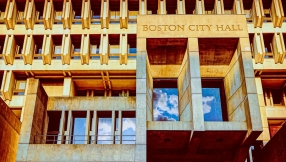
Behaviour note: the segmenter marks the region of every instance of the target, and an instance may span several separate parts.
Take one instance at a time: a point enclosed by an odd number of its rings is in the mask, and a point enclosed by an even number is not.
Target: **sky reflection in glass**
[[[179,120],[178,111],[178,89],[176,88],[154,88],[153,91],[153,120],[156,121],[177,121]]]
[[[222,121],[222,111],[220,93],[220,89],[218,88],[202,88],[202,100],[204,116],[204,120],[207,121]]]
[[[86,142],[84,141],[85,139],[86,122],[86,118],[74,118],[74,123],[73,136],[74,134],[73,139],[73,144],[83,144]]]

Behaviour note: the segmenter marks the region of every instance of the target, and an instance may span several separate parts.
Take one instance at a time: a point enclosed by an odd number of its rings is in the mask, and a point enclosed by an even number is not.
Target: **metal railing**
[[[91,136],[83,135],[35,135],[34,138],[34,144],[135,144],[135,135],[89,135]]]

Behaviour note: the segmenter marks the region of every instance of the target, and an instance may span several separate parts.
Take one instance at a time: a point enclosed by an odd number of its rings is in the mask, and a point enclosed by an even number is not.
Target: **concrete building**
[[[251,162],[261,158],[258,150],[268,143],[286,121],[286,69],[285,54],[286,20],[284,16],[286,9],[286,0],[7,0],[0,0],[0,67],[1,97],[22,123],[15,126],[21,126],[20,131],[15,134],[13,144],[4,146],[18,150],[16,155],[5,161],[62,161],[180,161]],[[9,138],[9,129],[0,129],[0,137]],[[18,147],[14,144],[19,138]],[[14,120],[4,118],[7,122]]]

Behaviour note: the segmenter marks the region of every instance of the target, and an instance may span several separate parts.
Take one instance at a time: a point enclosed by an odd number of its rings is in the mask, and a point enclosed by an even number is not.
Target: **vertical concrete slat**
[[[110,14],[109,5],[109,0],[101,0],[101,12],[100,16],[101,26],[102,29],[107,28],[108,30],[109,26],[109,18]]]
[[[118,113],[118,136],[119,144],[122,144],[122,121],[123,123],[122,119],[123,121],[122,116],[122,110],[119,110]]]
[[[35,44],[34,39],[32,35],[25,35],[25,37],[23,47],[23,51],[22,55],[25,65],[28,64],[32,65],[33,57],[34,54],[36,49],[35,48]]]
[[[52,29],[52,28],[54,21],[54,9],[53,0],[45,0],[43,15],[43,20],[45,29]]]
[[[251,8],[252,14],[252,20],[255,28],[256,27],[262,27],[264,18],[264,11],[263,7],[262,0],[253,0],[252,9]]]
[[[74,18],[74,13],[72,5],[72,0],[64,0],[62,14],[62,18],[63,28],[66,29],[66,28],[71,29],[72,22]]]
[[[81,40],[81,50],[80,48],[81,63],[82,65],[86,64],[88,65],[89,63],[91,50],[90,52],[90,35],[88,34],[83,34]]]
[[[52,39],[52,35],[50,34],[45,34],[43,40],[42,50],[42,54],[43,64],[46,65],[44,64],[49,64],[49,65],[51,64],[52,56],[52,55],[54,51],[53,46],[54,48],[54,44]]]
[[[108,65],[109,55],[109,49],[110,51],[109,42],[108,34],[101,34],[100,49],[99,48],[100,59],[101,65],[104,64]]]
[[[142,15],[147,15],[147,0],[139,0],[139,14]]]
[[[16,3],[16,1],[14,0],[10,0],[8,1],[7,1],[4,17],[4,19],[7,29],[14,29],[17,19],[18,9]]]
[[[120,54],[120,65],[124,64],[127,65],[128,57],[128,49],[127,38],[127,34],[120,34],[120,50],[119,48]]]
[[[166,5],[166,0],[158,0],[158,7],[157,14],[163,14],[161,15],[167,14]]]
[[[61,55],[62,63],[63,65],[67,64],[69,65],[70,63],[71,55],[73,51],[73,47],[71,38],[70,34],[65,34],[64,36],[63,34],[62,43],[62,48],[61,46],[62,50],[61,48],[62,53]]]
[[[262,32],[258,33],[255,33],[253,38],[253,42],[252,47],[253,45],[253,51],[254,55],[255,63],[263,63],[265,55],[265,49],[263,36]]]
[[[64,139],[65,131],[65,127],[64,129],[66,122],[65,124],[66,120],[65,112],[63,109],[61,113],[60,125],[59,132],[57,140],[57,144],[61,144],[65,143],[64,141],[65,137]]]
[[[3,49],[3,57],[6,65],[10,64],[13,65],[15,58],[15,54],[18,53],[18,48],[14,35],[10,34],[7,34],[5,38],[5,41]]]
[[[90,123],[91,125],[90,120],[90,110],[87,110],[86,121],[86,125],[85,136],[84,141],[85,139],[84,143],[86,144],[89,144],[90,138]]]
[[[120,18],[119,16],[120,20],[120,28],[123,29],[123,28],[127,29],[128,27],[129,14],[128,5],[128,0],[120,0]]]
[[[205,14],[204,0],[196,0],[196,4],[194,14]]]
[[[9,70],[5,70],[3,76],[2,84],[1,86],[1,90],[2,96],[4,100],[10,100],[11,102],[12,98],[15,84],[15,77],[13,71]]]
[[[89,29],[90,27],[92,15],[90,0],[82,0],[82,9],[81,13],[82,27],[84,30],[85,28]]]
[[[65,140],[66,138],[65,144],[71,144],[71,141],[75,138],[73,137],[72,136],[72,131],[73,123],[73,119],[72,110],[69,110],[68,113],[67,128],[67,129],[64,134],[65,136]]]
[[[33,29],[34,27],[35,22],[36,18],[36,7],[34,1],[35,0],[26,0],[26,3],[24,13],[24,21],[26,29]]]
[[[111,143],[111,144],[115,144],[115,125],[116,121],[115,112],[113,109],[112,113],[112,117],[111,130],[111,140],[112,138]]]
[[[283,35],[282,33],[275,32],[272,40],[272,50],[275,63],[278,63],[283,64],[286,51],[285,49],[285,45]]]
[[[177,8],[176,13],[179,14],[186,14],[185,7],[185,0],[177,0]]]

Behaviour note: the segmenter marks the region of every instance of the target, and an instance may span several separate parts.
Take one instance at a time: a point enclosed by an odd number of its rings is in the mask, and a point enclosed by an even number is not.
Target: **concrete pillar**
[[[120,109],[118,112],[118,135],[117,133],[118,136],[119,144],[122,144],[122,112]]]
[[[191,88],[190,87],[191,106],[191,110],[193,125],[193,130],[196,131],[203,131],[204,129],[204,117],[202,103],[202,95],[201,78],[200,69],[199,49],[198,42],[198,38],[188,38],[188,57],[190,78],[190,82]]]
[[[75,96],[75,89],[73,81],[71,77],[65,77],[64,79],[63,92],[62,96],[67,97],[71,97]]]
[[[260,77],[256,77],[255,80],[257,92],[259,104],[261,114],[259,115],[261,115],[263,131],[260,135],[257,140],[262,140],[264,142],[268,142],[270,140],[270,136],[268,122],[266,112],[265,104],[264,100],[263,89],[261,79]]]
[[[65,112],[66,111],[62,110],[60,122],[60,125],[59,132],[57,140],[57,144],[63,144],[64,142],[64,135],[65,129],[64,128],[66,120],[65,113]]]
[[[93,113],[92,125],[90,133],[92,142],[92,144],[96,144],[97,143],[96,139],[97,141],[97,129],[98,121],[97,112],[96,109]]]
[[[140,38],[138,39],[137,40],[137,51],[136,78],[136,136],[135,145],[136,143],[135,157],[134,161],[147,161],[146,146],[146,140],[147,120],[146,122],[147,116],[147,109],[146,88],[147,90],[146,81],[147,72],[146,74],[147,59],[146,40],[146,38]]]
[[[85,144],[89,144],[90,136],[90,110],[87,110],[86,119],[86,123],[85,138],[85,142],[84,140]]]
[[[115,112],[113,109],[112,114],[112,118],[111,131],[111,137],[112,139],[111,144],[114,144],[115,142],[115,120],[116,122],[115,116]]]
[[[29,78],[27,81],[27,85],[25,94],[26,96],[26,100],[24,106],[25,107],[24,112],[22,125],[20,134],[21,134],[19,142],[19,147],[17,155],[17,161],[26,161],[28,148],[28,144],[33,143],[36,135],[45,135],[47,130],[47,124],[48,126],[47,120],[45,120],[47,117],[47,105],[48,97],[46,93],[41,85],[39,79]]]
[[[64,134],[66,138],[65,144],[71,144],[71,140],[73,140],[72,133],[73,119],[72,112],[73,111],[69,110],[68,115],[67,125],[67,129]]]

